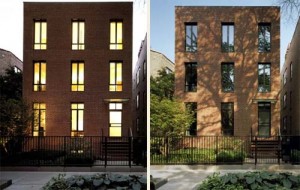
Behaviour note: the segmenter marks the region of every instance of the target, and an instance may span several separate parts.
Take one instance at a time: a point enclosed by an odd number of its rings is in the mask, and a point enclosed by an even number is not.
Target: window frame
[[[257,71],[258,79],[257,77],[258,82],[257,91],[260,93],[267,93],[271,92],[272,89],[271,88],[272,76],[271,71],[272,71],[271,67],[271,63],[267,62],[265,63],[258,63],[257,67]],[[263,65],[263,78],[264,83],[262,84],[260,84],[260,79],[259,70],[260,72],[259,67],[261,65]],[[266,66],[269,66],[269,73],[270,71],[269,80],[269,85],[266,85],[265,82],[265,77],[267,76],[266,73]],[[264,88],[264,90],[260,90],[260,86],[262,88]],[[267,86],[267,90],[266,88]]]
[[[293,75],[293,62],[291,60],[290,65],[290,81],[292,81]]]
[[[227,93],[231,93],[235,91],[234,87],[235,87],[234,83],[235,75],[235,66],[234,62],[222,62],[221,65],[221,82],[222,92]],[[230,66],[232,66],[233,72],[233,80],[231,85],[232,85],[231,89],[228,90],[224,89],[224,80],[223,80],[225,76],[223,76],[224,73],[222,72],[226,70],[226,74],[229,76],[226,76],[230,78],[229,67]],[[226,65],[226,69],[224,68]]]
[[[33,21],[34,25],[34,29],[33,34],[34,32],[33,39],[33,50],[47,50],[47,41],[48,37],[47,34],[48,36],[47,29],[47,20],[45,19],[34,19]],[[39,41],[41,42],[37,43],[39,42],[36,42],[35,34],[36,30],[36,23],[40,23],[39,33],[40,33],[39,37]],[[43,32],[42,27],[42,23],[45,23],[46,25],[46,29],[45,33],[46,37],[46,42],[44,43],[42,43],[42,34]],[[45,48],[43,49],[42,47],[44,44]],[[36,45],[40,47],[38,48],[36,48]]]
[[[41,137],[46,136],[46,104],[41,102],[33,102],[33,111],[34,115],[32,125],[32,136],[36,136]],[[41,121],[42,113],[44,110],[44,120],[45,126],[41,127]],[[35,111],[39,112],[38,113],[37,116],[38,114],[37,124],[36,122],[36,118]],[[38,124],[37,127],[38,125],[38,130],[35,130],[35,125]],[[38,107],[36,110],[35,105],[39,106]],[[41,105],[45,105],[43,107],[45,108],[41,108]],[[40,129],[43,128],[43,130]],[[37,133],[37,135],[34,134]]]
[[[197,109],[198,103],[196,102],[185,102],[185,109],[188,109],[188,107],[193,110],[188,110],[192,113],[193,111],[193,116],[195,120],[194,121],[189,127],[186,131],[186,136],[197,136],[197,124],[198,124],[197,120],[198,112],[197,114]]]
[[[76,61],[72,61],[71,64],[71,92],[83,92],[85,91],[84,87],[85,89],[85,82],[84,77],[85,79],[84,75],[85,71],[85,62],[83,61],[79,61],[80,60]],[[77,65],[77,70],[76,74],[77,78],[76,83],[73,83],[73,65],[77,64],[75,65]],[[80,74],[80,69],[79,71],[80,65],[83,65],[83,84],[80,84],[79,78]],[[76,90],[73,90],[73,87],[76,87]],[[82,90],[79,89],[81,86]]]
[[[191,52],[189,53],[197,52],[198,40],[198,27],[197,22],[186,22],[185,25],[185,52]],[[190,38],[191,43],[189,47],[187,41],[188,37],[191,37]],[[193,30],[196,29],[196,35],[194,40],[193,38],[193,33],[194,35]],[[189,36],[188,35],[187,30],[188,32],[187,27],[190,27],[190,36]]]
[[[258,52],[261,53],[266,53],[271,52],[271,47],[272,35],[271,30],[272,26],[271,28],[271,23],[261,22],[263,23],[258,23]],[[269,50],[266,50],[265,44],[263,47],[260,47],[260,37],[261,27],[269,27],[270,29],[269,34],[270,32]],[[266,42],[266,31],[263,35],[263,38]]]
[[[235,52],[235,26],[234,22],[222,22],[221,25],[221,52],[226,53],[228,53]],[[227,38],[226,43],[228,44],[226,48],[224,44],[223,46],[224,41],[223,43],[223,35],[226,35],[223,32],[223,27],[224,27],[227,26]],[[233,26],[233,35],[232,33],[233,44],[230,44],[230,27],[228,26]],[[232,49],[231,50],[230,45],[232,45]]]
[[[109,25],[109,50],[123,50],[124,48],[124,24],[123,20],[119,19],[112,19],[114,20],[110,20]],[[118,31],[119,33],[117,24],[120,23],[122,24],[121,34],[122,32],[121,37],[122,37],[121,39],[121,43],[118,43]],[[115,23],[115,36],[113,38],[115,42],[113,42],[111,41],[112,37],[111,30],[111,24],[114,23]],[[118,47],[120,44],[120,48]]]
[[[198,66],[197,62],[185,62],[185,84],[184,91],[187,92],[195,92],[197,91],[198,75],[197,77],[198,73],[197,71],[198,67]],[[190,75],[191,75],[195,74],[196,78],[197,79],[193,79],[195,80],[195,84],[186,84],[189,82],[187,81],[188,77],[187,78],[188,71]],[[195,73],[193,73],[193,68],[195,68]],[[190,66],[189,71],[187,69],[188,69],[187,66]]]
[[[109,61],[109,89],[108,87],[109,92],[122,92],[123,90],[123,62],[118,60],[111,60],[113,61]],[[115,71],[114,74],[114,81],[116,82],[112,83],[111,79],[112,75],[111,77],[112,72],[111,69],[111,64],[114,64]],[[121,65],[121,76],[119,76],[118,75],[118,65]],[[118,80],[117,82],[118,77],[122,78],[121,79],[121,84],[118,84]],[[120,87],[120,90],[118,90],[118,87]]]
[[[123,103],[117,102],[109,102],[108,106],[109,114],[108,122],[109,130],[109,136],[112,137],[119,137],[117,136],[111,136],[111,130],[110,132],[111,127],[119,127],[120,129],[120,135],[122,138],[122,134],[123,118]],[[110,120],[110,113],[113,112],[120,112],[121,114],[121,123],[111,123]],[[111,105],[114,104],[114,108],[111,108]],[[110,126],[112,125],[120,125],[118,126]],[[119,107],[121,104],[121,108]]]
[[[221,102],[221,132],[223,136],[234,136],[234,102]],[[230,128],[229,124],[227,127],[224,125],[223,118],[225,117],[224,114],[226,114],[223,112],[228,111],[225,113],[228,114],[229,113],[228,110],[231,110],[232,112],[232,116],[231,121],[232,119],[232,125],[230,130],[229,128]],[[225,109],[226,108],[222,108],[226,106],[229,106]],[[228,129],[225,130],[224,128],[228,128]],[[230,109],[227,108],[231,107],[230,108]]]
[[[71,127],[71,137],[83,137],[84,135],[84,109],[85,106],[83,102],[71,102],[71,120],[70,119]],[[73,111],[76,111],[76,130],[73,130],[73,123],[72,121],[73,117]],[[82,111],[82,130],[79,129],[79,111]],[[77,108],[73,108],[72,106],[75,105],[77,106]],[[82,105],[83,107],[83,108],[79,108],[79,105]]]
[[[38,61],[33,61],[33,91],[36,92],[45,92],[47,88],[46,89],[47,81],[47,65],[46,61],[42,60]],[[35,79],[36,75],[35,65],[38,64],[39,64],[38,69],[38,76],[39,80],[37,84],[36,82],[35,84],[36,78]],[[42,83],[43,79],[42,81],[42,64],[46,65],[45,66],[44,83]],[[35,88],[36,87],[38,88]]]
[[[85,20],[83,19],[72,19],[71,23],[72,27],[71,25],[72,31],[72,39],[71,43],[72,41],[71,48],[73,50],[85,50],[85,41],[86,29]],[[80,34],[80,25],[82,22],[84,27],[83,29],[84,33],[83,38],[83,43],[79,42],[81,41]],[[73,34],[74,36],[73,30],[74,32],[74,25],[72,24],[77,23],[77,36],[75,36],[76,38],[77,42],[76,44],[73,40],[74,38]]]
[[[284,86],[287,82],[287,68],[285,68],[285,70],[283,74],[283,84]]]

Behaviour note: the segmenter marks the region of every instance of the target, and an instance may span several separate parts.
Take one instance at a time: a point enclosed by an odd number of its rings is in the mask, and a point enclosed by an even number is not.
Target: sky
[[[49,0],[32,0],[28,1],[18,0],[0,0],[0,21],[1,25],[0,32],[0,48],[7,50],[11,52],[16,55],[19,59],[23,61],[23,2],[109,2],[123,1],[128,2],[134,2],[133,9],[133,34],[133,68],[137,61],[138,57],[138,52],[142,41],[145,38],[147,30],[147,1],[143,0],[82,0],[78,1],[74,0],[57,0],[53,1]]]
[[[174,50],[175,42],[175,6],[277,6],[277,0],[162,0],[151,0],[150,7],[150,47],[151,49],[162,53],[167,56],[170,60],[174,62],[175,56],[175,48]],[[280,62],[282,67],[286,50],[292,38],[294,32],[298,17],[297,15],[293,15],[293,17],[288,17],[284,11],[281,15],[280,38],[281,39],[280,46]]]

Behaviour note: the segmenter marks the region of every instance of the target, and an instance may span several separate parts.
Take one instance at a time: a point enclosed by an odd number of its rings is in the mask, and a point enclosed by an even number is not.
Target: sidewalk
[[[182,189],[186,190],[190,190],[195,189],[195,187],[209,175],[213,174],[214,172],[218,172],[221,174],[239,172],[255,171],[260,170],[264,170],[280,172],[289,172],[297,174],[300,174],[300,165],[292,165],[288,164],[278,165],[265,164],[256,166],[252,164],[247,164],[243,165],[151,165],[150,170],[151,175],[155,178],[166,178],[169,180],[166,184],[159,188],[159,190],[182,190]]]
[[[4,190],[38,190],[42,188],[52,177],[57,176],[59,175],[57,174],[66,174],[66,177],[69,177],[73,175],[90,175],[98,173],[104,173],[102,172],[79,172],[80,168],[75,172],[66,172],[54,171],[56,172],[42,171],[0,171],[0,179],[2,180],[6,180],[11,179],[12,181],[12,185],[11,185],[7,188]],[[126,175],[132,174],[133,175],[146,175],[146,172],[120,172],[112,171],[110,172]],[[106,171],[105,173],[111,173],[107,171]]]

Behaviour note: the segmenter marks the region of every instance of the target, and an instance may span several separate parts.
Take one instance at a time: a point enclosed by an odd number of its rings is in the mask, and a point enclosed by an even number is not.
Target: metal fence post
[[[167,136],[165,140],[166,146],[165,145],[166,149],[165,151],[166,153],[166,161],[168,165],[169,157],[169,152],[168,154],[169,146],[168,138]]]
[[[278,144],[277,149],[278,159],[278,163],[280,166],[281,149],[281,138],[278,134]]]
[[[257,165],[257,136],[255,136],[255,165]]]
[[[132,157],[131,153],[132,149],[131,151],[132,139],[132,137],[128,137],[128,149],[129,153],[128,151],[129,161],[128,159],[129,163],[129,167],[131,168],[131,155]]]

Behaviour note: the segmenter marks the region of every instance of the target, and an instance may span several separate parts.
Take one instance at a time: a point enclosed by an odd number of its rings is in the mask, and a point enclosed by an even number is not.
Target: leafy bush
[[[298,163],[299,165],[300,161],[300,150],[292,150],[291,153],[291,159],[292,163]]]
[[[218,149],[232,150],[239,151],[243,150],[244,145],[245,141],[246,140],[240,139],[235,138],[237,137],[223,137],[222,135],[221,139],[218,140],[218,144],[217,145]]]
[[[295,190],[300,189],[300,175],[296,176],[289,173],[275,173],[263,171],[264,172],[257,172],[235,173],[229,173],[225,175],[221,176],[217,173],[215,173],[211,176],[210,176],[205,180],[203,182],[198,188],[200,190],[240,190],[247,189],[252,190],[256,189],[261,190]]]
[[[56,177],[53,177],[43,188],[43,190],[69,190],[74,189],[78,190],[83,189],[99,189],[104,190],[114,188],[122,190],[123,189],[146,190],[147,182],[146,178],[142,176],[138,176],[132,175],[127,176],[118,174],[106,174],[105,173],[101,174],[88,175],[82,176],[83,175],[76,176],[72,176],[66,179],[64,174],[60,174]]]
[[[243,162],[246,156],[246,154],[244,152],[240,151],[224,150],[220,151],[216,156],[216,159],[217,163],[234,163],[238,162],[239,163]]]

